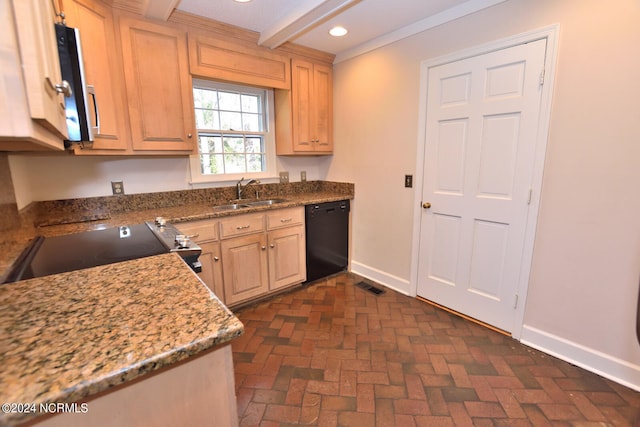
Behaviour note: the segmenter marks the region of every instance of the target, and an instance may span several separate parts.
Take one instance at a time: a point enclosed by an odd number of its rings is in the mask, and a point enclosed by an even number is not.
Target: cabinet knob
[[[262,250],[266,250],[266,246],[262,246],[261,248]]]
[[[54,84],[49,77],[46,77],[46,81],[51,88],[57,93],[62,93],[66,97],[71,97],[72,95],[72,90],[70,84],[65,80],[61,80],[63,81],[59,84]]]
[[[270,248],[275,248],[275,244],[271,243],[273,244],[270,244]]]
[[[192,138],[192,133],[188,133],[187,137],[188,135],[188,138]]]
[[[214,256],[213,260],[214,258],[214,261],[218,262],[216,261],[219,261],[219,257],[218,256]]]

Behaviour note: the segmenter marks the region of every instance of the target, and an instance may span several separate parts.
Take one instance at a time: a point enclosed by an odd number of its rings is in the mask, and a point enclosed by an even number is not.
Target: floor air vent
[[[381,289],[375,287],[369,284],[362,281],[360,282],[355,285],[376,295],[379,295],[384,293],[385,291]]]

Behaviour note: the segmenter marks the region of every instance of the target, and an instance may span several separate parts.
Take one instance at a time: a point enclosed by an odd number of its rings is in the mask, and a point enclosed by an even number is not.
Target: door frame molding
[[[526,303],[527,292],[530,278],[536,229],[541,197],[544,166],[548,139],[558,46],[559,23],[494,41],[435,58],[422,61],[420,65],[420,81],[417,153],[416,160],[416,189],[414,195],[413,237],[412,241],[410,283],[409,292],[413,297],[417,294],[422,210],[421,206],[423,189],[425,148],[426,142],[427,93],[429,68],[435,67],[542,39],[546,39],[547,43],[546,47],[544,84],[542,88],[539,124],[538,122],[533,172],[531,185],[532,191],[529,213],[527,218],[521,269],[517,287],[518,299],[512,336],[519,340],[522,332]]]

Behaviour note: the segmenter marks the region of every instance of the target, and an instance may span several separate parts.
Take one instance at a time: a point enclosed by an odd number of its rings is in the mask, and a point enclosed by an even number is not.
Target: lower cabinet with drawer
[[[199,258],[202,265],[202,270],[199,274],[200,277],[210,290],[214,292],[222,302],[226,304],[223,281],[223,276],[221,251],[218,233],[218,220],[200,220],[178,224],[181,232],[188,236],[202,248],[202,252]]]
[[[208,220],[196,221],[179,224],[179,230],[188,235],[193,235],[192,239],[202,247],[203,251],[201,256],[202,270],[200,276],[207,286],[229,307],[302,282],[306,279],[304,207],[295,207],[236,215],[217,220]]]
[[[266,247],[266,235],[261,232],[222,241],[223,280],[225,289],[226,305],[232,305],[265,294],[269,291],[268,261]]]
[[[269,282],[270,290],[280,289],[292,284],[301,283],[306,280],[306,262],[304,214],[304,207],[270,211],[267,215],[267,237],[269,249],[268,253],[269,269]]]

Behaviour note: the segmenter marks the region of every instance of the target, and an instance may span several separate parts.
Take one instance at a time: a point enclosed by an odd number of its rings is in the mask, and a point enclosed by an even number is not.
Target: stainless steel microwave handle
[[[95,120],[95,126],[92,126],[93,131],[95,135],[99,135],[100,133],[100,121],[99,112],[95,90],[95,87],[92,85],[87,85],[87,93],[91,95],[93,99],[94,110]]]

